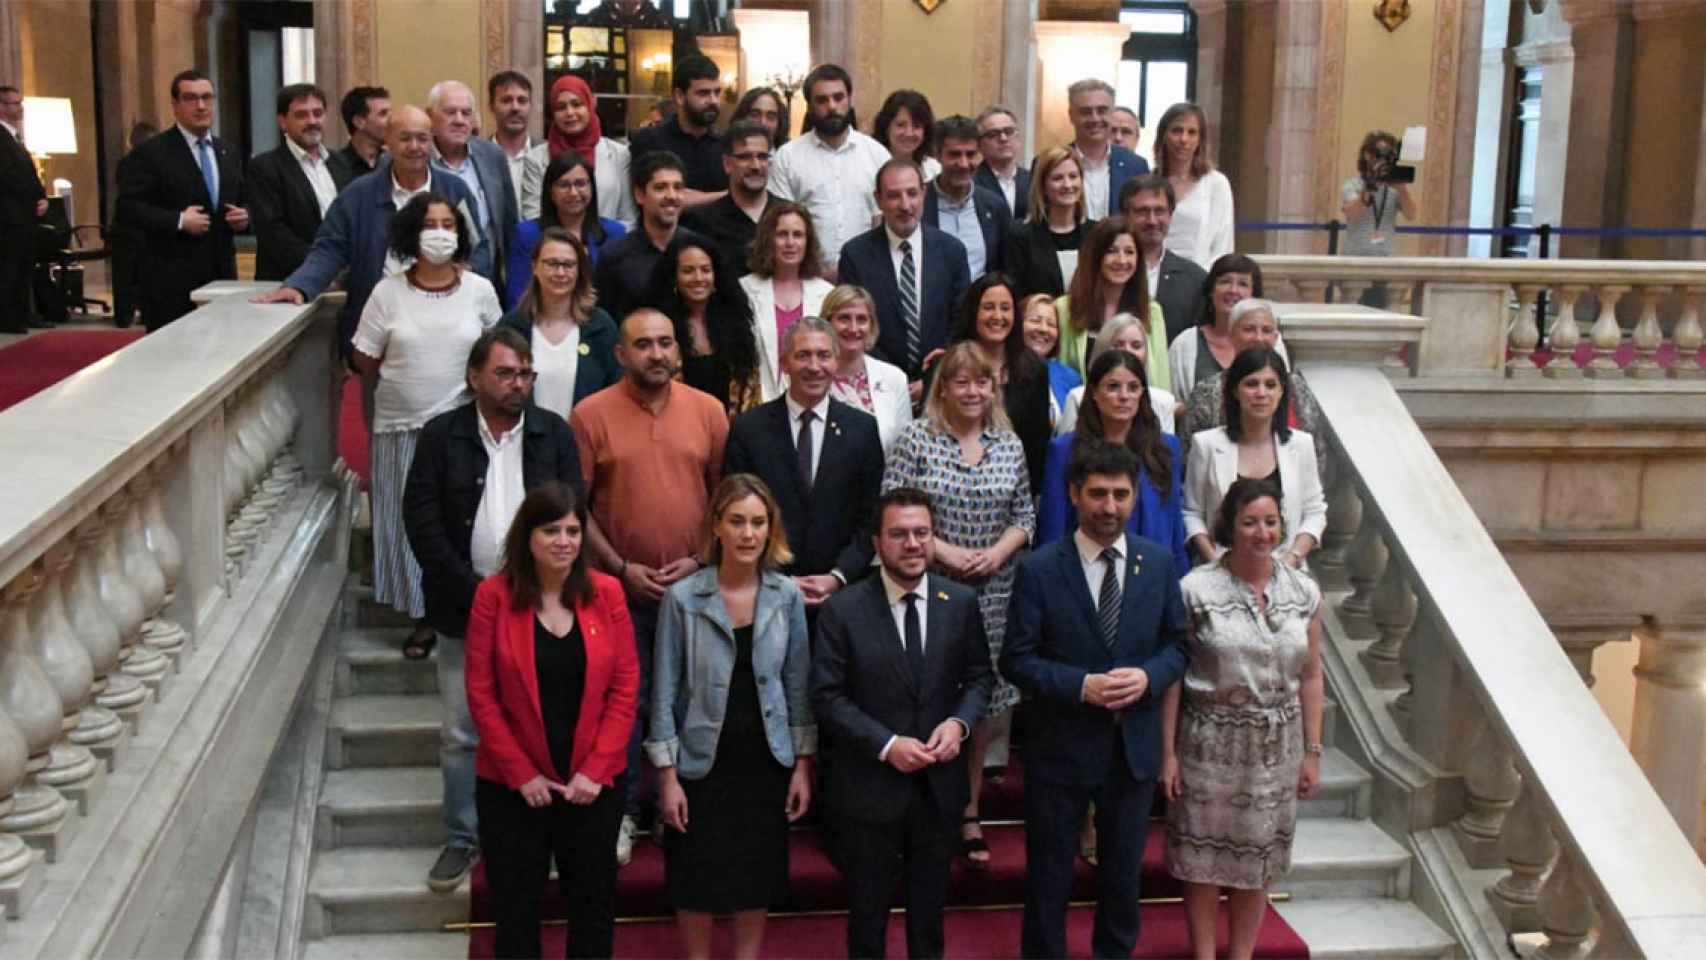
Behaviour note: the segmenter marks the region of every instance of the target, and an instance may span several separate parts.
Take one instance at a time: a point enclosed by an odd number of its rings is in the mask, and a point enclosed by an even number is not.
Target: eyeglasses
[[[579,265],[574,261],[568,260],[547,259],[539,261],[540,267],[549,272],[564,273],[575,271]]]
[[[980,137],[986,139],[991,139],[1004,140],[1013,138],[1017,136],[1017,127],[1003,127],[985,130],[980,133]]]
[[[216,95],[211,92],[198,94],[185,92],[178,95],[178,100],[182,102],[203,103],[211,104],[215,101]]]
[[[518,370],[510,368],[499,368],[493,372],[495,376],[501,383],[520,383],[530,385],[536,381],[538,374],[532,370]]]

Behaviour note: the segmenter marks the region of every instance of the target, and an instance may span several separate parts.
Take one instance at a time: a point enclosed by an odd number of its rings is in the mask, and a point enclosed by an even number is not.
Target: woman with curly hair
[[[656,263],[647,289],[651,291],[651,306],[672,319],[682,358],[681,379],[690,386],[710,394],[722,402],[731,418],[762,402],[758,347],[754,336],[752,307],[732,267],[722,262],[716,250],[704,239],[678,231]]]

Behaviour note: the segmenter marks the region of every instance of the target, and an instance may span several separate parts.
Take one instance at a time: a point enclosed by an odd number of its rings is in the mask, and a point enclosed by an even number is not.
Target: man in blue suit
[[[923,222],[924,188],[921,169],[909,159],[892,159],[880,166],[876,179],[876,196],[883,224],[848,241],[841,250],[838,272],[839,282],[865,287],[876,305],[881,332],[873,354],[906,370],[915,402],[920,393],[924,359],[933,351],[946,346],[952,319],[970,282],[965,246],[956,238]]]
[[[1004,243],[1012,222],[1012,216],[1002,195],[977,184],[974,177],[982,162],[977,125],[970,117],[954,115],[937,121],[935,128],[936,152],[942,166],[940,173],[926,189],[923,222],[953,235],[967,248],[969,275],[973,278],[1004,269]]]
[[[1137,458],[1123,444],[1088,444],[1074,459],[1067,484],[1080,524],[1075,534],[1033,552],[1018,566],[999,668],[1027,697],[1029,739],[1025,750],[1027,879],[1020,956],[1066,957],[1066,915],[1081,827],[1089,804],[1095,803],[1098,874],[1092,955],[1099,958],[1128,958],[1137,942],[1140,868],[1161,754],[1160,701],[1185,670],[1186,615],[1171,555],[1164,546],[1124,531],[1135,500]]]
[[[1119,214],[1118,199],[1122,185],[1133,177],[1149,172],[1149,164],[1135,153],[1113,143],[1111,122],[1115,104],[1115,89],[1101,79],[1090,78],[1073,83],[1069,88],[1069,118],[1076,134],[1072,146],[1081,159],[1087,216],[1094,221]]]

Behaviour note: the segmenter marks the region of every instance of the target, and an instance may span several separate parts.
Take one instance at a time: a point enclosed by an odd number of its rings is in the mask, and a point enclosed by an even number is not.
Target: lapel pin
[[[948,595],[944,592],[937,592],[937,599],[945,602],[950,599]]]
[[[590,355],[590,346],[584,342],[578,345],[578,353],[582,356]]]
[[[1141,558],[1134,561],[1132,573],[1135,576],[1141,574]]]

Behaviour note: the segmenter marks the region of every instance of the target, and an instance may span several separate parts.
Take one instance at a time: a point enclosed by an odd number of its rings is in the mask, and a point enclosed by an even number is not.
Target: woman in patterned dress
[[[1192,626],[1186,674],[1164,697],[1161,787],[1170,804],[1166,854],[1172,875],[1182,881],[1194,954],[1199,958],[1214,958],[1220,888],[1229,888],[1230,958],[1251,958],[1266,907],[1267,887],[1289,870],[1299,797],[1312,796],[1320,781],[1324,687],[1321,665],[1321,590],[1308,575],[1274,559],[1272,552],[1284,535],[1279,491],[1268,479],[1235,480],[1221,502],[1214,528],[1214,539],[1228,550],[1217,562],[1196,568],[1180,582]]]
[[[993,664],[1000,654],[1018,551],[1029,543],[1035,528],[1035,513],[1024,450],[997,399],[995,373],[972,342],[960,342],[946,350],[926,400],[925,417],[909,425],[890,451],[881,489],[914,486],[929,492],[936,510],[934,566],[955,580],[976,587]],[[984,758],[990,735],[989,717],[1001,714],[1019,701],[1018,690],[998,676],[985,719],[974,729],[968,753],[970,796],[961,824],[962,851],[973,868],[987,867],[990,855],[977,818]]]

